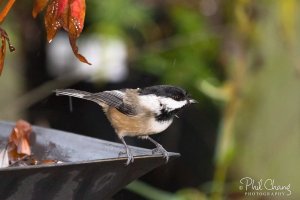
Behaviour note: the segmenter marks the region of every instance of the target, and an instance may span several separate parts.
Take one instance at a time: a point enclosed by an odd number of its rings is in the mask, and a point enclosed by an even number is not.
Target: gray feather
[[[75,97],[80,98],[85,98],[83,97],[88,96],[92,94],[92,93],[87,92],[73,89],[58,89],[56,90],[55,91],[55,92],[57,96],[61,96],[62,95]]]
[[[135,109],[130,105],[126,103],[124,103],[124,99],[125,95],[124,92],[117,91],[115,90],[111,91],[107,91],[96,93],[91,93],[83,91],[72,89],[59,89],[55,90],[55,92],[57,96],[59,96],[63,95],[68,96],[85,99],[88,100],[95,102],[100,105],[103,106],[103,104],[114,107],[124,114],[129,115],[134,115],[135,113]]]

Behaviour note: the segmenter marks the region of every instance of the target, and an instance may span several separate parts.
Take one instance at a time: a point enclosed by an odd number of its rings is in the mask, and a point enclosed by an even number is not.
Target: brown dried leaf
[[[75,55],[80,61],[90,65],[92,64],[90,62],[89,63],[87,59],[78,52],[78,48],[76,44],[76,42],[77,38],[73,36],[69,33],[69,38],[70,44],[72,48],[73,52]]]
[[[1,75],[4,65],[5,56],[6,52],[6,42],[8,43],[10,52],[16,51],[15,50],[15,49],[11,44],[8,36],[5,30],[0,28],[1,47],[0,48],[0,75]]]
[[[23,120],[18,120],[20,121],[17,121],[16,125],[9,137],[8,146],[9,161],[15,161],[20,159],[27,155],[31,155],[31,152],[29,138],[32,131],[31,125],[27,122]]]
[[[3,70],[4,64],[5,55],[6,51],[6,41],[4,37],[1,37],[1,42],[0,57],[0,75],[1,75]]]
[[[42,160],[41,163],[42,164],[57,164],[58,162],[58,160],[48,159],[44,159],[46,160]]]
[[[44,10],[44,9],[47,5],[49,0],[35,0],[34,5],[32,12],[33,17],[36,18],[37,15],[43,10]]]

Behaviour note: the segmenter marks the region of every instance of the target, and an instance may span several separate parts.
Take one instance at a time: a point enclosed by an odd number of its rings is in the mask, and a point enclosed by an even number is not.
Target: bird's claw
[[[168,151],[165,150],[162,145],[157,145],[157,147],[156,148],[152,150],[152,154],[159,153],[161,153],[166,160],[166,164],[167,163],[169,159],[169,155]]]
[[[134,162],[134,158],[130,150],[128,151],[122,152],[124,151],[119,152],[119,155],[117,156],[121,157],[123,155],[127,155],[127,160],[125,164],[126,166],[129,165],[129,164]]]

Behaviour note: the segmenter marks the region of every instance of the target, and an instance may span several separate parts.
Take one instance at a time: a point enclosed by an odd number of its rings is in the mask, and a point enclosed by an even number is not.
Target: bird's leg
[[[124,144],[125,148],[125,152],[119,152],[119,157],[123,154],[127,154],[127,159],[128,157],[126,164],[126,165],[130,165],[129,164],[134,162],[134,158],[131,152],[131,151],[125,141],[122,135],[121,137],[119,137],[123,144]]]
[[[163,156],[166,160],[167,163],[169,159],[169,154],[163,147],[163,146],[148,136],[148,137],[145,138],[147,139],[152,142],[152,143],[156,145],[156,148],[152,150],[152,154],[156,154],[154,153],[158,152],[162,153]]]

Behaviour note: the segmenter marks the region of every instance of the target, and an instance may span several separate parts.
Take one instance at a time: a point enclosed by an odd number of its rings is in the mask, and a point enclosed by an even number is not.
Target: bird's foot
[[[134,162],[134,158],[130,150],[129,149],[125,149],[127,150],[123,152],[124,151],[119,152],[119,157],[124,156],[122,155],[127,155],[127,160],[126,165],[130,165],[129,164]]]
[[[162,145],[158,144],[156,148],[152,150],[152,154],[159,153],[161,153],[166,160],[166,164],[167,163],[169,159],[169,155],[168,151],[165,150]]]

